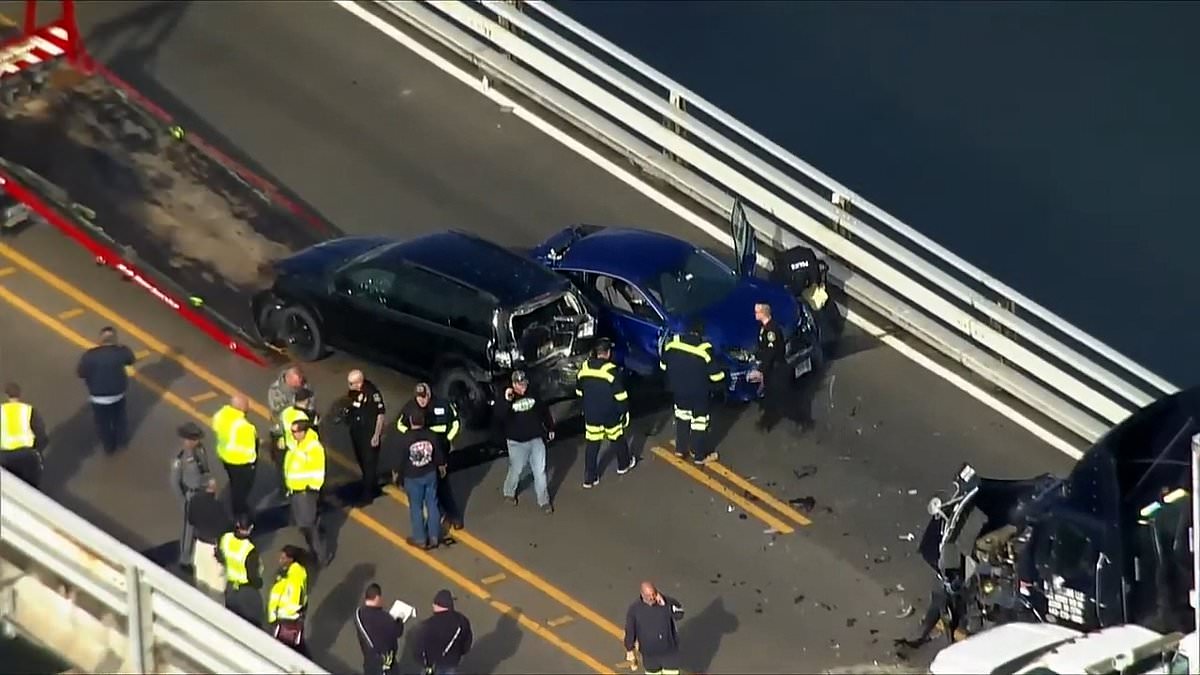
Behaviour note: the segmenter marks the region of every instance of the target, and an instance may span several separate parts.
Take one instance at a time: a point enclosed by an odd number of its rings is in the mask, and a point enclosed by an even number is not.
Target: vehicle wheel
[[[278,302],[264,302],[255,315],[255,325],[261,338],[266,343],[277,346],[283,346],[281,315],[283,307]]]
[[[489,415],[488,392],[465,368],[451,368],[439,374],[434,385],[436,395],[450,402],[456,407],[462,425],[469,429],[479,429],[486,425]]]
[[[290,355],[297,360],[307,362],[316,361],[324,355],[325,351],[322,332],[318,322],[310,311],[300,306],[287,306],[276,314],[277,337],[282,346],[286,348]]]

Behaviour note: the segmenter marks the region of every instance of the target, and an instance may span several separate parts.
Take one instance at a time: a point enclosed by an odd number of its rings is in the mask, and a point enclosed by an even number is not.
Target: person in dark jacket
[[[383,607],[381,586],[372,582],[365,590],[363,603],[355,612],[356,633],[363,656],[363,675],[390,675],[397,672],[399,640],[403,633],[403,624],[401,620],[390,615]]]
[[[637,458],[631,454],[625,432],[630,422],[628,406],[628,394],[618,366],[612,359],[612,342],[606,338],[601,338],[594,347],[592,357],[583,364],[577,374],[576,395],[580,397],[585,428],[585,459],[583,488],[592,488],[600,482],[598,459],[602,442],[607,439],[614,448],[617,456],[617,473],[622,476],[636,466]]]
[[[713,345],[704,339],[703,323],[696,319],[684,333],[676,335],[665,345],[659,366],[666,374],[668,389],[672,393],[676,431],[675,455],[684,458],[690,454],[695,464],[718,460],[718,454],[707,443],[710,426],[710,399],[716,385],[725,379],[725,373],[713,353]]]
[[[218,498],[216,481],[210,478],[204,490],[198,492],[190,498],[185,515],[194,532],[195,542],[193,564],[197,586],[215,599],[222,598],[225,588],[225,569],[220,565],[216,550],[221,536],[232,529],[234,524],[224,505]]]
[[[125,397],[128,386],[126,367],[133,365],[135,358],[129,347],[119,344],[115,329],[109,326],[100,331],[99,345],[88,350],[82,356],[77,367],[77,376],[85,381],[89,395],[97,434],[105,452],[112,454],[126,443],[126,414]]]
[[[628,609],[625,625],[624,645],[626,652],[626,659],[632,666],[636,661],[635,647],[641,653],[644,670],[648,674],[675,675],[680,674],[677,622],[683,618],[683,607],[677,600],[661,594],[652,582],[643,581],[640,588],[640,597]]]
[[[760,431],[768,432],[783,419],[788,398],[788,389],[792,379],[788,369],[786,354],[785,337],[772,317],[771,307],[764,303],[755,304],[755,318],[760,324],[758,343],[755,355],[758,365],[750,374],[749,381],[759,382],[762,393],[761,406],[762,414],[756,425]]]
[[[435,433],[424,427],[426,419],[424,410],[416,409],[409,414],[407,429],[399,440],[401,456],[398,478],[408,497],[412,535],[406,540],[409,544],[420,548],[431,549],[438,547],[441,537],[441,522],[436,494],[438,477],[444,476],[447,469],[443,444]]]
[[[453,443],[460,431],[461,425],[456,406],[451,402],[434,395],[429,384],[423,382],[417,384],[414,389],[414,397],[403,406],[397,420],[396,427],[402,434],[410,428],[409,420],[414,412],[419,410],[424,412],[426,428],[436,434],[442,443],[442,452],[448,459],[453,447]],[[438,477],[437,496],[440,514],[445,520],[449,529],[459,529],[463,527],[463,514],[453,493],[452,486],[448,478],[448,472],[442,472]]]
[[[473,638],[470,622],[465,616],[455,610],[452,596],[449,590],[441,589],[435,595],[433,603],[433,615],[424,621],[420,630],[419,655],[428,673],[435,675],[457,675],[461,660],[471,649]]]
[[[359,369],[349,371],[347,378],[348,392],[339,419],[347,424],[351,443],[362,476],[360,504],[370,504],[379,493],[379,457],[385,423],[386,409],[381,392]]]
[[[512,386],[505,391],[504,401],[496,405],[496,421],[504,433],[509,462],[509,467],[502,490],[505,499],[513,505],[517,505],[517,489],[527,467],[531,470],[538,505],[547,515],[553,512],[548,491],[546,472],[546,440],[554,439],[554,421],[548,406],[529,385],[528,378],[523,371],[517,370],[512,373]]]

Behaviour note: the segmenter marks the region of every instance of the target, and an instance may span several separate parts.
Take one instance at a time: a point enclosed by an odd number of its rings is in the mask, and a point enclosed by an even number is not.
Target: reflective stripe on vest
[[[611,384],[615,381],[615,375],[613,372],[616,368],[615,364],[611,362],[607,362],[599,368],[593,368],[585,361],[578,374],[578,379],[589,377],[594,377],[605,381]]]
[[[232,532],[224,533],[219,543],[222,556],[225,562],[226,577],[229,582],[240,585],[249,583],[248,571],[246,565],[248,556],[254,549],[253,543],[248,539],[239,538]]]
[[[225,405],[213,417],[212,426],[216,440],[216,448],[219,459],[225,464],[236,465],[246,465],[256,461],[256,433],[254,428],[245,418],[245,413],[229,405]]]
[[[33,447],[36,439],[32,427],[32,417],[33,409],[31,405],[18,401],[10,401],[0,405],[0,450],[9,451]]]
[[[678,350],[701,359],[706,363],[711,362],[712,358],[711,354],[712,344],[708,342],[704,342],[699,345],[692,345],[683,341],[677,334],[666,345],[664,351]]]
[[[325,477],[325,452],[316,434],[310,430],[303,440],[294,448],[288,451],[284,461],[284,471],[285,485],[289,491],[293,492],[311,489],[320,489],[323,485]]]
[[[297,563],[293,562],[289,567],[284,577],[277,580],[272,587],[268,608],[268,622],[273,623],[280,619],[287,620],[298,620],[307,603],[307,574],[305,569]]]
[[[291,433],[292,424],[300,420],[310,420],[309,415],[303,410],[292,406],[287,408],[281,413],[281,417],[283,436],[285,447],[290,450],[295,448],[298,445]]]

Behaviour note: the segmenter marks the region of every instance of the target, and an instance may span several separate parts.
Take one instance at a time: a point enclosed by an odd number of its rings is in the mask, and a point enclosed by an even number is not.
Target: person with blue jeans
[[[509,468],[502,489],[505,500],[513,505],[517,505],[517,490],[526,468],[531,470],[537,502],[543,512],[549,514],[553,512],[548,491],[546,472],[546,448],[545,439],[554,440],[554,420],[545,401],[540,399],[530,387],[527,376],[523,371],[517,370],[512,373],[512,386],[505,390],[505,401],[496,406],[496,419],[503,432],[506,443],[509,461]]]
[[[425,414],[421,409],[411,412],[408,418],[408,429],[400,438],[400,449],[403,454],[398,474],[408,498],[412,534],[406,540],[410,545],[428,550],[436,548],[441,540],[440,516],[437,498],[437,487],[439,475],[444,475],[447,469],[447,461],[437,436],[425,427]]]

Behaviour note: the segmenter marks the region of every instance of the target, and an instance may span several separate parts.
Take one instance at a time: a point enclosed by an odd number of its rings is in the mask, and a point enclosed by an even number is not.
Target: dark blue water
[[[1195,197],[1200,190],[1200,3],[950,3],[688,2],[659,0],[612,2],[574,1],[560,5],[573,16],[933,239],[1179,385],[1200,383],[1200,234]]]

